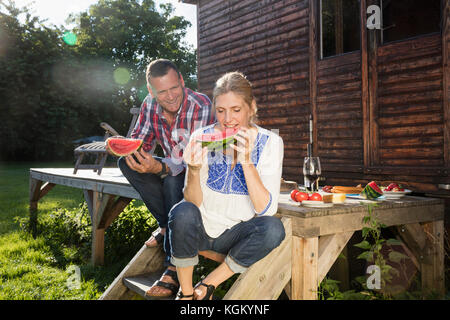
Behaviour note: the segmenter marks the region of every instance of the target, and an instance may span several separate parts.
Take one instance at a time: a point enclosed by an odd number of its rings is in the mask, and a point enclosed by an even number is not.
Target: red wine
[[[316,181],[316,180],[318,177],[318,175],[306,175],[307,179],[312,182]]]

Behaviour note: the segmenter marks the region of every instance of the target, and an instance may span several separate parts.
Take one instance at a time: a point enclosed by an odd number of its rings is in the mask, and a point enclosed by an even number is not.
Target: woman
[[[250,83],[241,73],[233,72],[226,74],[219,79],[213,92],[213,104],[216,114],[217,123],[199,129],[192,134],[183,156],[187,166],[184,194],[184,201],[174,206],[169,214],[169,238],[171,242],[171,262],[176,266],[180,287],[177,299],[211,299],[216,287],[236,273],[242,273],[251,265],[264,257],[281,243],[285,235],[283,224],[278,218],[273,217],[277,209],[283,158],[283,141],[278,135],[254,124],[257,108]],[[192,281],[193,268],[198,262],[198,251],[211,250],[226,255],[225,261],[214,270],[201,282],[194,287]],[[224,132],[228,130],[239,132],[234,136],[237,142],[221,150],[210,151],[195,139],[199,134]]]

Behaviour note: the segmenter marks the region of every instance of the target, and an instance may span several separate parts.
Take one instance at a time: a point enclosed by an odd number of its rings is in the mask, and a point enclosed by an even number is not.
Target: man
[[[149,94],[142,103],[139,118],[130,137],[143,139],[143,147],[132,155],[120,158],[117,164],[132,186],[138,191],[147,207],[158,222],[159,227],[145,244],[150,248],[164,242],[163,246],[166,253],[170,252],[169,238],[166,232],[169,211],[175,204],[182,200],[185,174],[185,167],[182,161],[182,152],[189,139],[190,134],[196,129],[215,122],[215,118],[210,99],[206,95],[195,92],[185,86],[183,78],[177,68],[171,61],[164,59],[158,59],[148,65],[146,75]],[[147,292],[147,296],[160,297],[166,297],[177,293],[179,286],[175,268],[170,262],[170,257],[167,254],[165,264],[167,269],[162,276]],[[163,149],[165,157],[161,158],[152,155],[157,142]]]

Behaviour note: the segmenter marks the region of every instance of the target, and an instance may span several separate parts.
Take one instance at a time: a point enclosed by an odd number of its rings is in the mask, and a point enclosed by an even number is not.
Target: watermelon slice
[[[144,140],[140,139],[135,139],[120,137],[110,137],[105,141],[105,145],[107,146],[113,155],[118,156],[126,156],[131,154],[135,151],[139,150]]]
[[[196,137],[196,140],[201,142],[203,147],[207,146],[209,150],[220,149],[225,149],[230,143],[235,143],[236,139],[235,140],[234,135],[240,130],[236,128],[231,129],[227,128],[227,129],[221,132],[213,133],[208,133],[202,134]]]
[[[376,181],[370,181],[365,187],[361,193],[361,195],[367,199],[375,199],[383,195],[383,193],[382,191],[375,182]]]

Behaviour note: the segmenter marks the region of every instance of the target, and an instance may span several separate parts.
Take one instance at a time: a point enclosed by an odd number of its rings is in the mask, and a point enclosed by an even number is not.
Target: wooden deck
[[[281,194],[277,214],[283,221],[286,231],[286,238],[281,245],[264,258],[253,265],[241,275],[225,297],[227,299],[275,299],[284,289],[292,300],[316,299],[318,287],[355,231],[361,230],[364,226],[363,217],[367,215],[367,205],[362,201],[349,199],[343,204],[336,204],[330,208],[307,208],[291,201],[288,194]],[[407,196],[398,200],[377,201],[377,205],[373,212],[377,220],[387,226],[397,229],[403,241],[418,261],[422,279],[422,285],[425,292],[433,292],[443,296],[445,290],[444,277],[444,201],[440,199]],[[121,174],[119,169],[105,168],[100,177],[93,171],[79,171],[75,176],[72,172],[73,168],[58,169],[54,168],[39,169],[31,168],[30,173],[30,213],[32,221],[36,221],[38,202],[54,185],[58,184],[83,189],[92,219],[93,227],[92,262],[97,265],[103,263],[104,233],[106,229],[132,199],[140,199],[138,194]],[[163,256],[161,248],[147,248],[143,247],[103,295],[101,299],[122,299],[130,294],[124,283],[125,277],[138,276],[145,272],[156,271],[162,268]]]
[[[73,168],[30,168],[30,217],[33,234],[35,236],[36,229],[38,201],[56,185],[60,185],[82,189],[90,212],[93,229],[92,236],[92,261],[94,265],[101,265],[104,261],[104,238],[105,230],[133,199],[142,199],[137,192],[129,183],[118,168],[104,168],[100,176],[92,170],[80,170],[75,174],[73,174]]]

